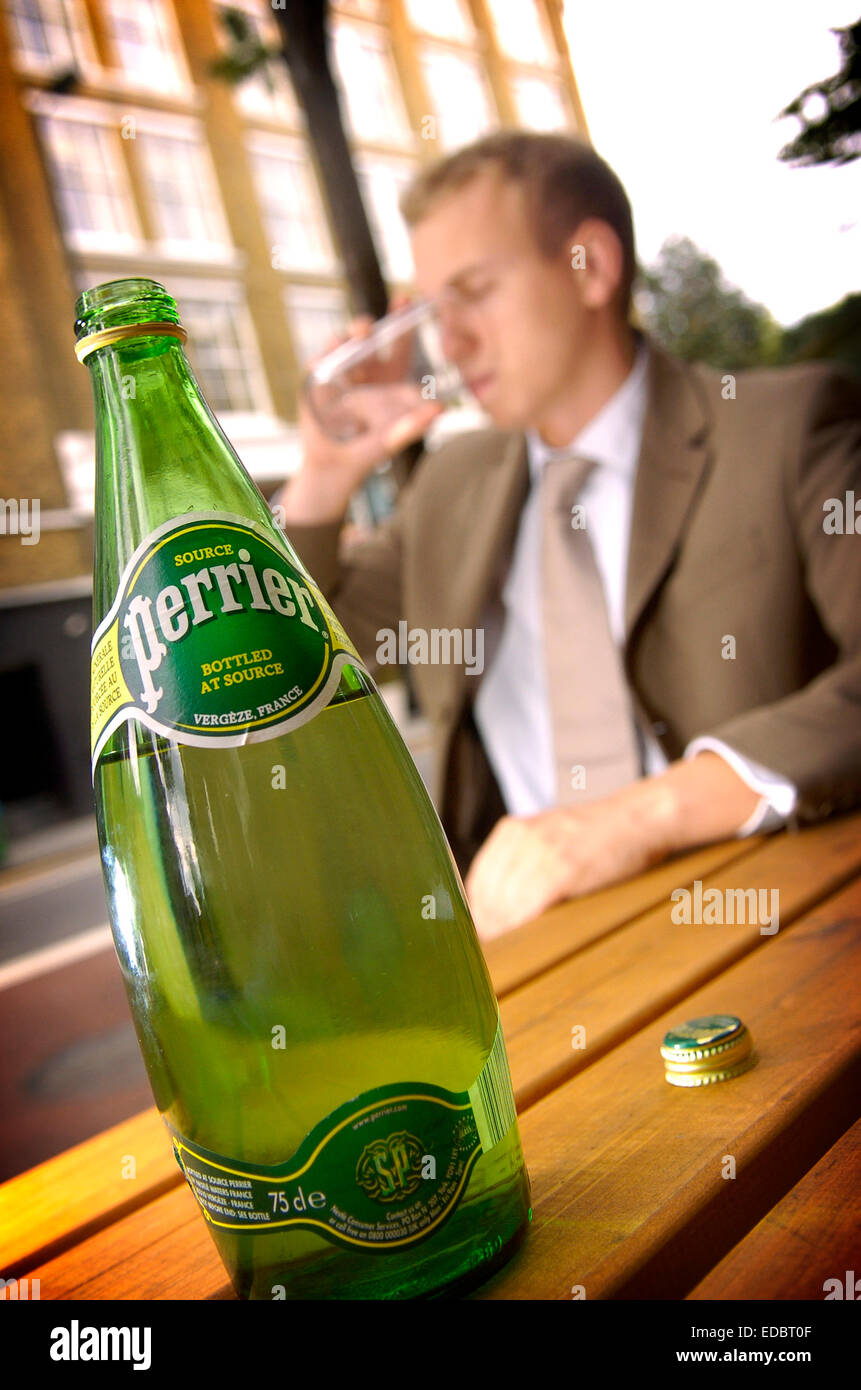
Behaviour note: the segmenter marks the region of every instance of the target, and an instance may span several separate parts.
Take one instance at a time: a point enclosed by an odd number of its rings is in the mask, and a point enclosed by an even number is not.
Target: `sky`
[[[687,235],[720,263],[727,279],[787,325],[861,288],[861,158],[848,165],[793,169],[777,159],[778,150],[799,130],[796,120],[774,118],[804,87],[837,71],[840,51],[830,28],[843,27],[859,19],[860,0],[728,0],[708,5],[699,0],[565,0],[564,25],[593,145],[620,175],[632,202],[640,261],[651,263],[666,236]]]

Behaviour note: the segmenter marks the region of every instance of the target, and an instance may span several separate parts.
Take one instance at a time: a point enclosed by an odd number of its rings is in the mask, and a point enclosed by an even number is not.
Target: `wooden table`
[[[486,952],[501,1006],[534,1201],[533,1230],[510,1263],[470,1297],[501,1300],[710,1299],[822,1299],[849,1270],[861,1275],[861,1126],[858,1121],[861,1072],[861,815],[803,831],[708,847],[599,894],[553,909],[536,922],[489,944]],[[0,1186],[0,1267],[5,1277],[38,1279],[41,1300],[226,1300],[234,1296],[200,1213],[176,1165],[158,1112],[150,1109]],[[659,1048],[667,1028],[712,1012],[737,1014],[749,1025],[759,1057],[756,1067],[733,1080],[695,1090],[666,1084]],[[698,881],[708,889],[779,892],[779,930],[769,935],[762,924],[674,923],[672,892]]]

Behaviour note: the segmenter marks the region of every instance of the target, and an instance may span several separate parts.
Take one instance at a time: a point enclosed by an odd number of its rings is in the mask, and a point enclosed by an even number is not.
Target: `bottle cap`
[[[686,1087],[697,1087],[737,1077],[756,1063],[751,1036],[746,1026],[738,1017],[730,1015],[713,1015],[690,1020],[666,1033],[661,1051],[665,1067],[665,1078],[670,1084]]]
[[[138,336],[173,337],[184,343],[187,335],[179,320],[179,314],[175,300],[160,283],[146,278],[128,277],[123,279],[104,282],[82,292],[75,306],[76,355],[82,363],[98,349],[127,338]]]
[[[138,336],[159,337],[167,336],[176,338],[183,343],[187,340],[187,331],[179,324],[152,322],[145,322],[134,324],[120,325],[101,330],[80,338],[75,345],[75,352],[79,362],[84,363],[89,355],[100,348],[118,341]]]

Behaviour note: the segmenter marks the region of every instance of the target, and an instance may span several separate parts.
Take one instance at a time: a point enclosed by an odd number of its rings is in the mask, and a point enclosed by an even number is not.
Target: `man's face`
[[[560,412],[582,369],[588,353],[589,327],[567,241],[553,260],[542,256],[527,218],[521,186],[483,171],[462,188],[443,195],[411,232],[418,293],[440,300],[443,347],[494,424],[502,428],[537,428]]]

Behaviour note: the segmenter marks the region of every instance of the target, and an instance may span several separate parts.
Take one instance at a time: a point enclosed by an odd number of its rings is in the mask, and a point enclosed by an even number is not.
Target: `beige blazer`
[[[677,361],[649,343],[648,401],[636,478],[627,580],[624,664],[640,717],[649,723],[669,759],[677,758],[692,737],[709,732],[792,781],[800,791],[798,819],[809,822],[861,803],[861,383],[821,363],[727,375]],[[465,433],[421,458],[389,519],[370,537],[339,556],[339,525],[287,527],[295,549],[372,668],[382,628],[476,628],[501,589],[530,480],[524,436],[490,429]],[[462,871],[505,808],[473,723],[471,709],[481,678],[455,665],[411,666],[416,695],[434,730],[437,806]],[[857,532],[850,509],[858,499]]]

